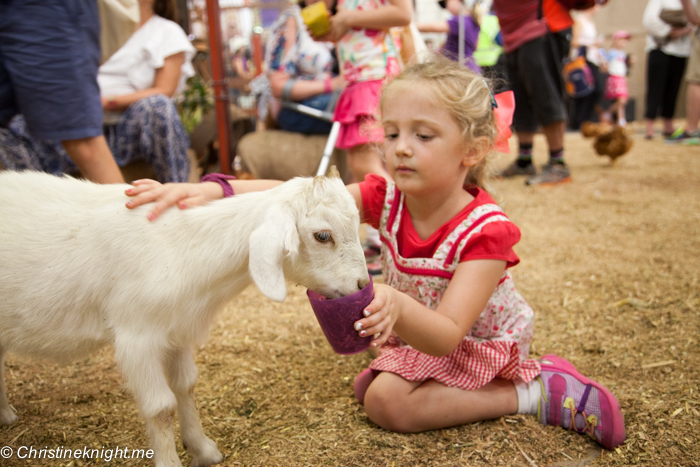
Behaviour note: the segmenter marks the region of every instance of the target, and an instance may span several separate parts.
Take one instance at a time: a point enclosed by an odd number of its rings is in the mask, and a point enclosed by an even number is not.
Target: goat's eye
[[[327,242],[332,241],[332,236],[330,232],[326,231],[320,231],[322,232],[318,232],[314,233],[314,238],[318,241],[322,243],[326,243]]]

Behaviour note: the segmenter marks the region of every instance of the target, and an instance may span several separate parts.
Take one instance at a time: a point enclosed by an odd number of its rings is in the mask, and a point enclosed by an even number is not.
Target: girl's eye
[[[391,133],[385,132],[385,139],[389,139],[390,140],[394,139],[399,135],[396,133]]]
[[[314,233],[314,238],[318,241],[322,243],[325,243],[333,240],[332,237],[331,233],[327,231],[320,231],[322,232],[318,232]]]
[[[418,134],[418,138],[425,141],[428,141],[434,137],[432,135]]]

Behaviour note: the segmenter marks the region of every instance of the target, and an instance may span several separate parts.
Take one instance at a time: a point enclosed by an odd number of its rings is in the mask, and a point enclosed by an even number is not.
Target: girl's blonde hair
[[[466,66],[438,55],[431,55],[422,62],[411,65],[384,86],[379,108],[382,109],[386,92],[398,84],[416,82],[431,87],[438,99],[438,104],[448,110],[457,124],[462,128],[462,136],[465,143],[473,146],[473,150],[485,152],[485,157],[476,165],[469,170],[464,183],[486,189],[488,157],[495,143],[497,128],[492,105],[493,99],[488,81],[480,75],[469,70]]]

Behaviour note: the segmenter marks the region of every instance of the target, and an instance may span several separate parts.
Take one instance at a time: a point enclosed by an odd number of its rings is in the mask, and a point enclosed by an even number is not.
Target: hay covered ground
[[[634,149],[611,168],[607,160],[593,154],[590,141],[568,133],[565,146],[575,182],[555,187],[526,188],[521,180],[498,180],[493,184],[497,198],[524,235],[515,249],[523,261],[513,271],[517,286],[537,312],[533,356],[557,353],[571,360],[584,373],[608,386],[617,396],[624,412],[628,435],[626,443],[615,452],[603,451],[591,439],[558,428],[539,426],[531,416],[518,416],[426,433],[405,435],[386,432],[370,422],[352,395],[352,378],[370,362],[369,355],[341,356],[332,353],[315,320],[302,287],[291,284],[287,301],[281,305],[267,300],[252,286],[228,306],[197,356],[201,376],[195,392],[206,432],[217,442],[227,465],[276,466],[463,466],[700,465],[700,354],[698,350],[700,315],[700,147],[665,146],[660,140],[646,141],[636,135]],[[0,446],[78,449],[89,447],[147,448],[143,425],[129,395],[122,390],[110,347],[88,359],[66,366],[9,355],[5,367],[9,398],[21,418],[15,425],[0,428]],[[49,465],[102,465],[105,459],[84,461],[20,460],[0,459],[2,466]],[[546,161],[544,143],[536,140],[536,163]],[[114,465],[144,465],[144,461],[116,461]],[[494,164],[501,168],[510,159],[503,155]],[[190,460],[178,440],[183,463]]]

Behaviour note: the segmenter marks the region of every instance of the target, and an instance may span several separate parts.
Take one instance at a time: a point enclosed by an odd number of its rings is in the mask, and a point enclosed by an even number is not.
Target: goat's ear
[[[249,268],[250,274],[257,287],[264,295],[272,300],[281,302],[285,300],[287,292],[283,268],[283,260],[286,255],[297,256],[300,242],[295,221],[291,212],[280,207],[272,208],[266,213],[265,221],[251,233],[249,240]]]
[[[336,166],[334,165],[330,167],[329,176],[329,178],[341,178],[338,170]]]

